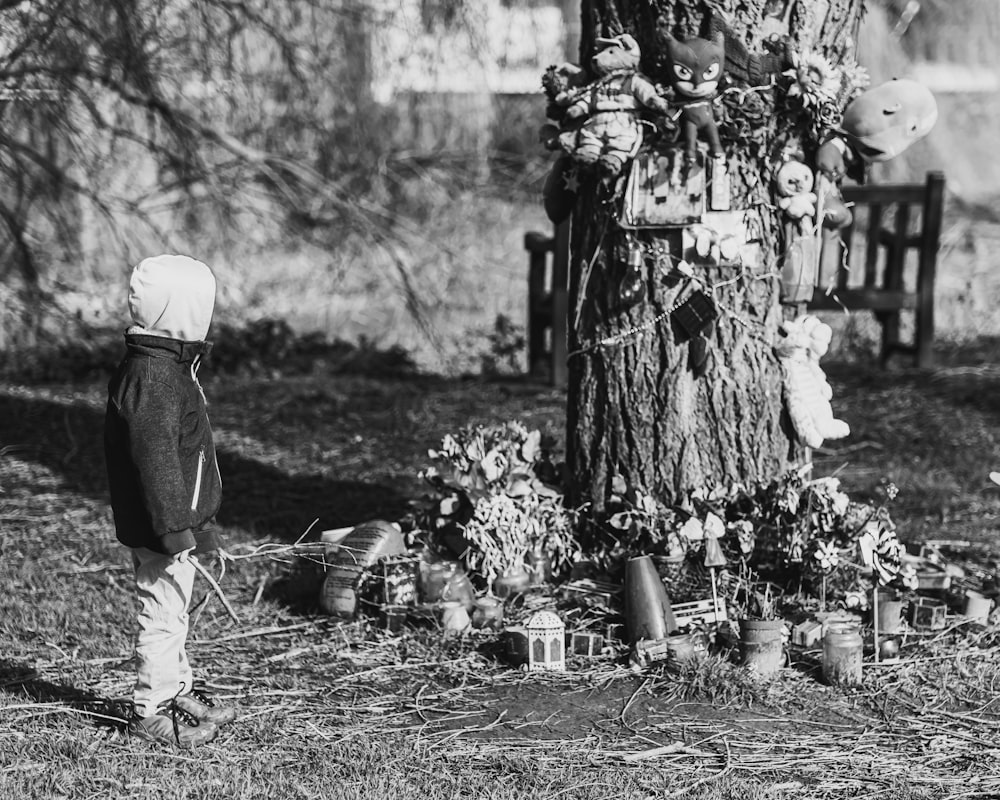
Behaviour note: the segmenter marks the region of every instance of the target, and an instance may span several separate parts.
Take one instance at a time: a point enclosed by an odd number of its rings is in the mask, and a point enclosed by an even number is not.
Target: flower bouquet
[[[575,537],[573,513],[564,506],[562,493],[553,485],[558,474],[538,430],[530,431],[521,422],[511,421],[493,426],[467,426],[442,438],[439,448],[430,450],[429,455],[437,464],[421,473],[435,491],[425,525],[433,545],[444,545],[465,560],[470,570],[492,584],[498,578],[525,570],[528,554],[547,558],[555,571],[570,563],[579,549]]]

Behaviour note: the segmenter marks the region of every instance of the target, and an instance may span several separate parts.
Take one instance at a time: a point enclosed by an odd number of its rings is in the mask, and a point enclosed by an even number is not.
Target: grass
[[[117,720],[129,693],[132,597],[125,553],[115,544],[104,494],[100,441],[103,384],[8,385],[0,391],[0,653],[0,797],[298,798],[469,797],[913,798],[992,797],[1000,791],[995,686],[1000,677],[996,632],[963,629],[908,645],[900,665],[867,668],[862,688],[831,689],[817,679],[816,653],[806,653],[776,681],[757,682],[722,656],[676,677],[653,670],[636,674],[618,655],[572,659],[566,675],[529,676],[498,661],[492,636],[447,641],[429,627],[391,638],[365,622],[339,623],[316,610],[321,569],[302,557],[246,558],[229,566],[221,582],[241,621],[235,624],[202,581],[190,651],[217,695],[240,706],[242,718],[215,742],[193,753],[162,750],[126,738]],[[422,377],[400,379],[310,375],[206,381],[227,490],[221,521],[230,552],[247,555],[262,543],[289,544],[307,531],[402,514],[421,493],[417,472],[442,434],[468,422],[518,418],[562,437],[564,397],[545,386]],[[845,363],[829,365],[837,412],[852,425],[853,437],[814,454],[818,472],[839,473],[851,494],[874,495],[887,479],[901,488],[893,513],[904,538],[996,539],[1000,494],[985,478],[997,461],[995,388],[1000,375],[989,363],[991,349],[943,352],[944,368],[922,372]]]

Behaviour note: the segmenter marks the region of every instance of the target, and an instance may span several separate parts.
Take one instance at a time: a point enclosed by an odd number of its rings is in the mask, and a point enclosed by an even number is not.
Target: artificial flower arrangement
[[[836,65],[819,52],[792,52],[792,67],[783,73],[787,81],[786,96],[794,108],[806,117],[808,130],[814,142],[821,142],[829,131],[837,128],[841,123],[844,107],[869,86],[870,78],[866,70],[849,54],[845,53]]]
[[[462,558],[472,573],[483,577],[490,586],[499,577],[524,570],[530,555],[546,557],[555,572],[570,564],[578,551],[572,510],[566,508],[558,484],[558,472],[539,430],[530,431],[517,420],[494,425],[470,425],[442,438],[439,448],[429,450],[429,456],[437,463],[420,474],[436,491],[421,521],[432,546]]]
[[[661,573],[673,601],[685,601],[707,597],[712,565],[719,562],[708,554],[717,545],[728,565],[717,570],[718,590],[731,597],[740,592],[749,603],[758,591],[746,589],[773,581],[812,589],[815,595],[839,601],[862,594],[874,576],[881,587],[906,588],[916,580],[912,569],[901,567],[902,550],[886,505],[856,502],[843,491],[836,477],[810,478],[811,465],[788,471],[767,483],[754,486],[732,485],[692,490],[674,506],[666,506],[643,490],[627,486],[619,476],[614,479],[607,510],[599,522],[605,536],[597,541],[596,558],[612,575],[630,555],[651,555],[661,566]],[[896,489],[890,484],[886,490],[887,501],[895,498]],[[681,555],[683,569],[669,568]]]

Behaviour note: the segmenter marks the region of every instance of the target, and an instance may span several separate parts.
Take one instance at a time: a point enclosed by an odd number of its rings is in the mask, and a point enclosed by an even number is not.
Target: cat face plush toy
[[[693,38],[682,42],[670,37],[667,41],[667,50],[669,58],[669,80],[675,91],[684,98],[691,99],[713,98],[718,89],[722,74],[725,57],[724,46],[724,36],[720,33],[712,40]]]
[[[682,103],[679,120],[684,142],[685,163],[690,167],[697,162],[697,144],[700,134],[706,138],[713,158],[724,155],[715,121],[712,103],[722,78],[725,59],[724,34],[720,32],[711,40],[696,38],[680,41],[671,37],[667,38],[667,51],[669,59],[669,82]]]

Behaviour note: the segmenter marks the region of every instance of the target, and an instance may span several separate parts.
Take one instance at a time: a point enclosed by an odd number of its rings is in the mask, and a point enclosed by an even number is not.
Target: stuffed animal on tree
[[[642,139],[639,115],[644,107],[666,115],[669,107],[667,101],[659,95],[651,82],[638,71],[641,53],[637,41],[629,33],[614,37],[597,39],[598,50],[591,60],[591,71],[596,78],[580,92],[573,94],[563,116],[563,128],[570,128],[570,135],[559,135],[558,142],[577,162],[587,166],[594,166],[609,181],[621,173],[625,164],[637,151]]]
[[[835,230],[845,228],[853,222],[853,214],[843,199],[839,186],[831,182],[827,182],[823,203],[823,218],[822,223],[823,227],[829,230]]]
[[[578,123],[567,126],[566,113],[568,108],[583,95],[587,78],[583,68],[575,64],[565,63],[548,67],[542,77],[543,90],[548,99],[546,115],[550,121],[541,126],[538,139],[549,149],[572,150],[575,140]]]
[[[799,232],[807,234],[812,231],[812,221],[816,214],[817,193],[813,190],[815,181],[812,170],[803,162],[796,160],[788,160],[780,166],[775,176],[776,192],[778,196],[777,205],[798,228]]]
[[[784,397],[789,416],[797,436],[804,445],[814,448],[821,446],[824,440],[843,438],[851,433],[847,423],[834,417],[831,404],[832,390],[818,361],[827,352],[832,336],[831,327],[812,315],[803,315],[792,321],[784,322],[780,330],[781,339],[776,346],[776,352],[782,365]]]
[[[885,161],[895,157],[928,134],[935,124],[938,114],[937,105],[932,93],[920,83],[905,79],[894,79],[866,91],[850,102],[845,109],[839,130],[818,148],[816,159],[818,169],[831,180],[838,181],[853,168],[859,168],[868,163]]]
[[[712,158],[718,158],[724,155],[717,127],[712,103],[716,96],[723,73],[725,61],[725,36],[719,31],[712,40],[694,38],[682,41],[667,36],[667,52],[669,60],[669,82],[681,103],[678,119],[683,138],[685,164],[690,168],[696,165],[698,139],[702,136],[707,140]]]

